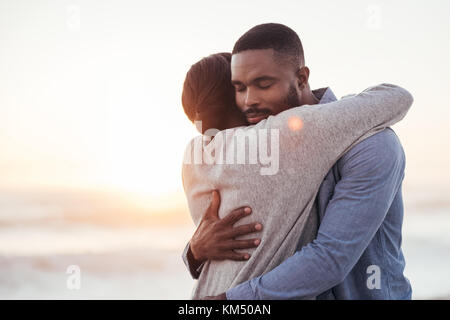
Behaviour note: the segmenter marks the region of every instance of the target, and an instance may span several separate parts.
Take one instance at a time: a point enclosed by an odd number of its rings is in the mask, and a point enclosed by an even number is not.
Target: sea
[[[194,283],[181,258],[182,252],[195,229],[186,208],[163,212],[156,212],[136,207],[124,201],[117,201],[118,197],[104,194],[98,195],[91,192],[0,190],[0,299],[190,299]],[[442,196],[436,196],[436,192],[420,190],[405,194],[405,211],[402,246],[406,261],[405,274],[410,281],[413,289],[413,299],[450,299],[450,199]]]

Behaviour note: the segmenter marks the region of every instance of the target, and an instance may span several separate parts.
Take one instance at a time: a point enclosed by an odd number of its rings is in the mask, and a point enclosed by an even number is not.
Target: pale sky
[[[0,187],[39,187],[58,186],[94,189],[115,188],[151,196],[162,196],[181,192],[181,160],[186,143],[197,133],[182,111],[181,90],[184,77],[190,66],[202,57],[216,52],[229,51],[239,36],[256,24],[268,22],[283,23],[297,31],[303,43],[312,88],[330,86],[339,97],[385,81],[406,87],[415,96],[415,103],[403,122],[393,127],[401,138],[407,157],[406,183],[410,185],[449,185],[448,165],[450,158],[450,104],[446,96],[450,87],[450,2],[446,0],[414,1],[233,1],[34,1],[0,0]]]

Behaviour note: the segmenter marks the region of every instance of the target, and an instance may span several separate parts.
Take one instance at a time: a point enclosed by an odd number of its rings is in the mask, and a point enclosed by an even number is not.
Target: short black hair
[[[231,59],[231,53],[224,52],[211,55],[202,59],[193,65],[187,72],[183,87],[182,98],[182,104],[185,112],[189,119],[193,122],[197,115],[209,110],[218,114],[224,114],[230,106],[235,105],[234,88],[231,82],[231,69],[230,65]]]
[[[289,61],[296,67],[304,66],[304,53],[301,41],[297,33],[290,28],[282,24],[274,23],[267,23],[255,26],[242,35],[235,44],[232,53],[233,55],[244,51],[250,50],[271,49],[289,59]]]

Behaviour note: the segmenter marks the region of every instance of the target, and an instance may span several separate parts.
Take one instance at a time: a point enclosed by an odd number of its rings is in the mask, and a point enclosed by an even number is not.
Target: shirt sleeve
[[[190,251],[190,242],[188,242],[183,251],[182,258],[184,263],[188,269],[193,279],[198,279],[201,273],[201,271],[204,265],[204,262],[200,264],[198,268],[194,268],[195,263],[193,261],[193,257]]]
[[[387,129],[363,141],[350,150],[338,163],[341,174],[341,179],[336,185],[333,196],[326,209],[324,217],[320,225],[317,238],[271,271],[241,284],[227,291],[227,299],[311,299],[342,282],[357,262],[382,223],[404,177],[405,159],[404,152],[393,130]]]

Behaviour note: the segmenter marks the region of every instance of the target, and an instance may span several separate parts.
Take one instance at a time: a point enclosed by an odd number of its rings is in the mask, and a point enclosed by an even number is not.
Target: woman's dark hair
[[[217,53],[204,58],[192,65],[187,74],[184,82],[182,96],[182,104],[185,112],[189,119],[193,122],[196,118],[200,120],[205,121],[202,117],[202,113],[206,113],[210,115],[215,114],[218,122],[226,114],[228,109],[235,105],[234,88],[231,82],[231,53]],[[217,126],[209,125],[212,127],[222,129]]]

